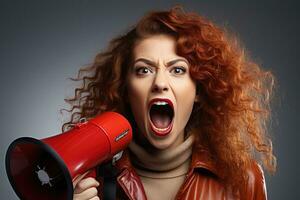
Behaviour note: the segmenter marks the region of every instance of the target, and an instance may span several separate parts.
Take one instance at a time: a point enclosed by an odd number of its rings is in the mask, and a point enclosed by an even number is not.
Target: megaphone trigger
[[[120,152],[114,155],[112,159],[112,164],[115,165],[116,161],[117,161],[122,157],[123,153],[123,151],[120,151]]]

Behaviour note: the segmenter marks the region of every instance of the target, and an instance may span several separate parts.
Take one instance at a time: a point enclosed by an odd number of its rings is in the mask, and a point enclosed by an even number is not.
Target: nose
[[[159,70],[156,74],[154,81],[153,80],[152,92],[160,92],[158,93],[162,92],[167,91],[169,90],[169,86],[168,81],[166,76],[162,70]]]

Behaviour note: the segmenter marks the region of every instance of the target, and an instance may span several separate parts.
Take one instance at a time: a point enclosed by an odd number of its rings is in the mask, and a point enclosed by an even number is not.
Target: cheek
[[[132,106],[136,106],[137,103],[138,105],[139,106],[143,106],[147,99],[151,86],[151,78],[144,78],[142,79],[138,78],[132,77],[128,79],[130,80],[128,83],[128,96],[130,100]]]
[[[143,84],[137,81],[130,80],[132,81],[129,83],[128,84],[128,97],[131,108],[132,113],[136,124],[138,129],[140,130],[142,134],[135,135],[135,137],[142,137],[143,134],[146,138],[145,126],[145,122],[144,124],[145,118],[146,115],[147,117],[147,111],[145,105],[145,103],[147,99],[147,90]]]
[[[174,92],[177,99],[182,99],[189,102],[193,102],[195,100],[196,92],[196,86],[194,82],[190,79],[182,79],[184,80],[177,81],[173,81],[172,83],[172,87]]]
[[[180,119],[182,123],[186,124],[189,118],[192,111],[196,95],[196,87],[194,83],[192,82],[188,82],[184,84],[182,84],[182,85],[179,89],[176,95],[176,97],[178,105],[178,115],[179,115],[181,119]]]
[[[145,88],[143,88],[143,84],[138,81],[136,81],[132,80],[128,85],[128,95],[130,102],[130,103],[132,106],[141,105],[141,103],[146,97]]]
[[[132,82],[128,83],[128,96],[131,107],[132,112],[136,121],[139,125],[141,121],[142,122],[145,111],[146,113],[144,106],[147,96],[146,90],[145,89],[142,84],[138,83],[135,81],[130,81]]]
[[[139,88],[134,85],[129,85],[128,92],[128,96],[132,110],[134,111],[138,109],[140,108],[138,108],[141,104],[142,95],[139,89]]]
[[[181,98],[180,106],[183,108],[181,109],[183,113],[185,113],[188,117],[191,112],[194,104],[195,98],[195,93],[191,91],[189,92],[185,92],[183,96],[183,98]]]

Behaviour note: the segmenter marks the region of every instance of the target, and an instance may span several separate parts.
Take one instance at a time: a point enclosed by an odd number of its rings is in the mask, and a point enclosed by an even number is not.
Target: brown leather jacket
[[[243,193],[239,195],[239,198],[233,198],[232,195],[225,191],[224,187],[218,178],[220,174],[219,170],[214,166],[212,161],[205,150],[194,150],[192,156],[191,166],[184,182],[177,194],[175,200],[227,200],[232,199],[255,200],[267,200],[265,182],[262,169],[255,163],[250,171],[249,169],[249,177],[246,189]],[[128,153],[126,151],[121,159],[117,161],[116,166],[120,173],[117,178],[118,185],[117,190],[117,199],[143,200],[147,200],[142,183],[139,177],[131,164]]]

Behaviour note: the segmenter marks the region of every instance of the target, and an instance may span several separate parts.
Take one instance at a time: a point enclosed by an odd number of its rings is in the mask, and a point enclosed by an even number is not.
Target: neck
[[[180,167],[184,166],[185,169],[188,169],[189,163],[190,157],[191,159],[193,141],[195,136],[191,135],[184,141],[181,144],[167,148],[162,150],[158,149],[153,150],[153,149],[149,152],[141,146],[134,142],[129,145],[129,149],[131,154],[132,160],[131,158],[133,164],[138,170],[147,171],[155,173],[159,173],[168,172],[175,170],[176,172]],[[183,170],[178,170],[181,172]]]
[[[169,200],[174,199],[179,189],[183,183],[188,172],[190,164],[192,151],[192,147],[194,139],[193,134],[180,144],[171,146],[168,148],[163,150],[155,149],[151,149],[150,153],[146,146],[141,146],[134,142],[129,145],[129,149],[131,154],[131,160],[134,167],[136,171],[139,176],[145,190],[146,195],[148,200],[163,199]]]

